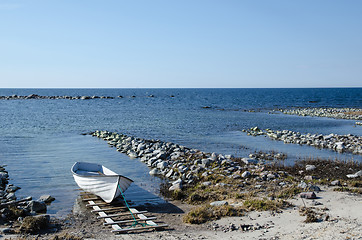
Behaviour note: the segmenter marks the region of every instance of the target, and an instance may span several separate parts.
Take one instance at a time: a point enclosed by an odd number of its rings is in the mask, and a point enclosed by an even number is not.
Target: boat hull
[[[117,174],[101,165],[97,164],[81,162],[76,162],[73,166],[71,170],[75,181],[79,187],[83,189],[84,191],[92,193],[102,198],[105,202],[110,203],[129,187],[133,181],[127,177]]]

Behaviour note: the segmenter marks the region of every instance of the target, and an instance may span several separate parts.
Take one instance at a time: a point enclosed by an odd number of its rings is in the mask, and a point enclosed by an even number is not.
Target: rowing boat
[[[93,163],[81,162],[76,162],[71,169],[73,176],[77,185],[85,191],[92,193],[102,198],[105,202],[110,203],[128,188],[133,181],[126,177],[118,174],[105,167],[102,165]]]

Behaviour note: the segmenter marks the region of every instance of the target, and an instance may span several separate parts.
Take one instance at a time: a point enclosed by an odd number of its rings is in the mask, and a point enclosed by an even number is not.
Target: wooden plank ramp
[[[90,193],[85,192],[81,192],[80,195],[82,199],[86,204],[87,207],[92,208],[91,212],[97,214],[97,219],[104,221],[104,226],[111,226],[112,230],[111,231],[115,233],[126,233],[132,231],[139,231],[157,229],[161,229],[169,226],[166,224],[153,222],[158,218],[150,216],[146,216],[147,211],[140,211],[135,208],[131,208],[127,209],[122,199],[116,199],[111,203],[106,203],[100,198]]]

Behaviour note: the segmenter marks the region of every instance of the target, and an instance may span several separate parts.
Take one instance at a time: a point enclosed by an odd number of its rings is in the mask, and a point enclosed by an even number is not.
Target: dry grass
[[[299,211],[300,215],[302,216],[306,216],[306,219],[304,221],[305,223],[309,223],[321,221],[320,220],[318,217],[318,214],[311,208],[306,207],[302,207]]]
[[[347,192],[359,194],[362,194],[362,189],[360,188],[343,187],[342,187],[336,187],[338,188],[334,188],[333,191],[343,192]]]
[[[47,229],[49,225],[49,217],[42,215],[44,216],[38,216],[34,217],[32,216],[28,216],[24,218],[19,230],[20,233],[30,233],[34,234],[39,232],[40,230]]]
[[[243,202],[244,207],[249,211],[279,211],[279,210],[290,206],[291,205],[287,202],[282,200],[273,200],[263,199],[251,198],[253,199],[248,199]]]
[[[243,216],[245,211],[243,208],[228,206],[213,207],[208,205],[204,205],[200,207],[197,207],[191,210],[185,215],[184,214],[183,220],[185,223],[198,224],[204,223],[208,221],[219,219],[222,217],[227,216]]]
[[[275,193],[275,197],[283,199],[288,199],[292,198],[296,195],[302,192],[302,190],[296,186],[294,184],[293,186],[285,188],[284,188],[280,190]]]

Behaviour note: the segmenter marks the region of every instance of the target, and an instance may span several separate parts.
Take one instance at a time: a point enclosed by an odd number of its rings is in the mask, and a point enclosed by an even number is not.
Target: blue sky
[[[87,0],[0,0],[0,88],[174,88],[223,87],[227,88],[300,87],[362,87],[362,1],[308,0],[299,1],[283,0],[162,0],[107,0],[101,1]]]

